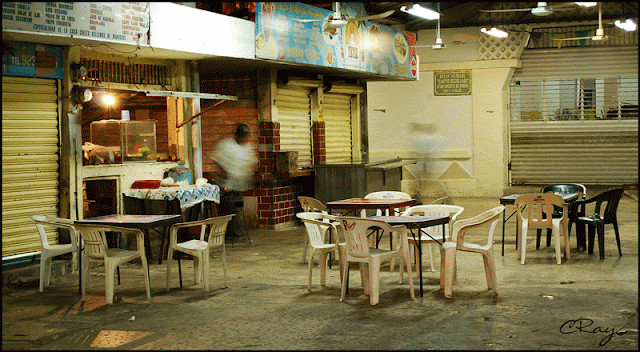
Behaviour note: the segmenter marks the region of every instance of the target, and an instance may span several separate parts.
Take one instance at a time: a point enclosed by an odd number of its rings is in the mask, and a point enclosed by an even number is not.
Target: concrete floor
[[[78,293],[77,274],[73,273],[54,279],[44,293],[38,292],[37,281],[4,289],[2,300],[2,349],[143,349],[164,350],[187,349],[198,350],[265,349],[288,350],[423,350],[428,349],[563,350],[638,350],[638,203],[624,196],[618,212],[623,256],[618,256],[612,226],[606,226],[605,260],[599,260],[597,245],[593,255],[576,251],[575,236],[571,237],[571,259],[557,266],[553,247],[535,250],[535,232],[530,232],[525,266],[519,263],[513,242],[515,227],[513,219],[507,222],[506,255],[500,256],[500,243],[494,246],[500,296],[494,297],[487,291],[481,256],[470,253],[458,253],[458,278],[453,286],[453,299],[445,299],[439,288],[439,269],[432,273],[425,264],[424,297],[420,297],[416,279],[416,300],[410,300],[407,282],[399,284],[397,271],[392,273],[386,263],[381,274],[380,303],[372,307],[360,284],[359,270],[351,269],[350,290],[345,302],[339,302],[340,290],[337,261],[328,273],[326,287],[319,286],[319,270],[314,270],[313,290],[307,291],[307,265],[302,263],[301,254],[305,234],[303,226],[281,231],[251,230],[252,244],[241,242],[227,248],[229,287],[224,289],[220,258],[211,259],[212,292],[204,293],[200,285],[194,285],[191,261],[183,260],[184,288],[179,288],[176,262],[170,292],[165,291],[166,265],[151,264],[152,303],[146,300],[140,264],[135,263],[122,266],[122,284],[115,289],[114,305],[105,305],[103,268],[96,268],[87,289],[87,301],[82,304]],[[460,198],[453,201],[466,208],[459,218],[470,217],[499,204],[494,198]],[[485,240],[486,235],[474,231],[468,239]],[[498,228],[495,239],[500,240],[502,231]]]

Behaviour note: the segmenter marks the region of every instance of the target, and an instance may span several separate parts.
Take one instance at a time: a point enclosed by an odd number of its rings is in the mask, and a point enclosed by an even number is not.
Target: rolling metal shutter
[[[3,76],[2,95],[2,257],[40,251],[41,243],[37,230],[30,216],[36,214],[48,216],[58,216],[59,192],[58,178],[59,174],[59,141],[57,91],[57,81],[50,79],[7,77]],[[58,237],[54,229],[48,236],[50,244],[58,244]]]
[[[298,165],[301,167],[307,167],[312,165],[312,139],[311,128],[310,95],[310,88],[302,87],[279,87],[275,104],[278,110],[278,121],[280,124],[280,151],[298,151]]]
[[[351,114],[351,101],[352,95],[324,93],[324,114],[326,141],[326,164],[345,163],[349,163],[352,161]]]
[[[511,184],[533,184],[576,183],[606,185],[638,183],[638,50],[637,46],[613,47],[542,49],[525,51],[522,56],[522,68],[515,70],[511,85],[511,105],[510,144]]]
[[[543,124],[535,122],[524,122],[511,124],[511,156],[513,184],[549,184],[558,183],[605,184],[616,185],[638,183],[638,120],[606,120],[602,121],[550,121]]]

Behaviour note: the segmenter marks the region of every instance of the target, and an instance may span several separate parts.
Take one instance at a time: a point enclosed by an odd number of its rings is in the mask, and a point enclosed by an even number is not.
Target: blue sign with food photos
[[[416,47],[416,34],[369,21],[347,21],[345,26],[337,28],[330,27],[330,22],[333,18],[334,12],[306,4],[289,2],[257,2],[255,19],[256,37],[256,58],[346,69],[400,77],[417,78],[418,62]],[[340,3],[340,15],[344,19],[363,17],[367,15],[363,3]]]

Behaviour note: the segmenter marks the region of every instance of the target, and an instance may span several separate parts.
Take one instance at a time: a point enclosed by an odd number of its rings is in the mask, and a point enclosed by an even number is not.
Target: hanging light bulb
[[[105,94],[103,98],[103,103],[108,106],[113,106],[115,102],[115,99],[113,95],[109,94]]]

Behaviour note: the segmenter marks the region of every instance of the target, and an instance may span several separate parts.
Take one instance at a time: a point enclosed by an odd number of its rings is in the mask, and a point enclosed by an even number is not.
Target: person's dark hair
[[[249,135],[249,129],[248,125],[244,124],[245,123],[241,123],[236,126],[235,136],[238,138],[240,138]]]

